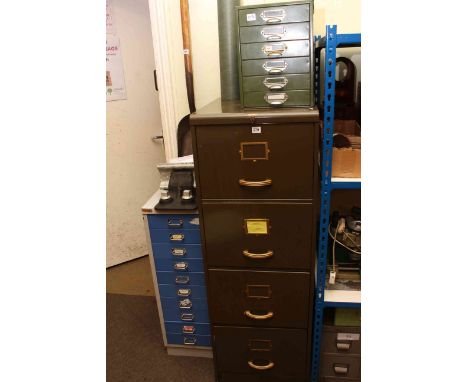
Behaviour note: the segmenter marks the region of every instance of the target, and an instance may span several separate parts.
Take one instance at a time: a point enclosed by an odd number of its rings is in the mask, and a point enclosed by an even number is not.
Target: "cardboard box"
[[[361,150],[352,148],[333,148],[332,165],[332,177],[359,178],[361,177]]]

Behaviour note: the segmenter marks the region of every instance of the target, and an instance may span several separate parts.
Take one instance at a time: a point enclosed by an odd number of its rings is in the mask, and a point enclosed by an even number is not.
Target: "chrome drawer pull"
[[[180,316],[181,320],[186,321],[193,321],[194,319],[194,314],[192,313],[182,313]]]
[[[348,374],[348,368],[349,367],[345,366],[334,365],[334,372],[337,374],[344,375]]]
[[[176,284],[188,284],[190,280],[189,276],[176,276],[175,281]]]
[[[174,267],[174,270],[179,270],[177,271],[184,270],[188,270],[188,263],[184,262],[178,262],[176,263],[175,263],[173,267]]]
[[[289,80],[285,77],[268,77],[264,79],[263,84],[269,89],[274,90],[278,90],[282,89],[287,85],[288,81]]]
[[[195,327],[192,325],[184,325],[182,331],[185,334],[191,334],[195,333]]]
[[[182,309],[190,309],[192,308],[192,304],[191,300],[187,298],[188,299],[184,299],[180,301],[179,302],[179,308]]]
[[[280,40],[284,37],[286,32],[286,28],[279,26],[280,27],[275,27],[265,28],[261,31],[261,35],[267,39],[268,40]]]
[[[273,255],[273,251],[270,250],[264,253],[252,253],[247,250],[243,250],[243,255],[248,258],[253,259],[264,259],[271,258]]]
[[[264,320],[269,319],[273,317],[273,312],[268,312],[267,314],[263,315],[256,315],[251,313],[250,310],[246,310],[245,312],[244,310],[244,315],[248,317],[249,318],[259,320]]]
[[[172,255],[180,257],[185,256],[186,252],[186,249],[184,248],[172,248],[171,251]]]
[[[270,74],[274,74],[281,73],[286,69],[288,65],[286,61],[282,60],[276,60],[274,61],[266,61],[262,66],[267,73]]]
[[[269,57],[276,57],[281,56],[284,54],[287,49],[287,45],[284,43],[276,43],[278,44],[274,44],[264,45],[261,49],[263,53]]]
[[[183,241],[184,239],[184,235],[179,233],[175,233],[177,234],[171,234],[170,237],[170,241]]]
[[[336,345],[337,349],[342,350],[349,350],[351,346],[351,344],[349,343],[343,343],[337,342]]]
[[[191,289],[178,289],[177,294],[178,296],[183,297],[187,297],[191,295]]]
[[[270,369],[274,367],[274,362],[268,361],[270,362],[266,365],[261,365],[263,366],[257,365],[252,361],[248,361],[248,365],[252,368],[258,370],[266,370]]]
[[[266,102],[272,105],[279,105],[283,104],[287,101],[288,97],[289,96],[285,93],[267,93],[266,95],[265,93],[264,99]]]
[[[168,227],[175,228],[179,228],[183,227],[183,220],[181,219],[168,219]]]
[[[269,23],[278,23],[282,21],[286,15],[286,11],[283,9],[274,9],[272,10],[265,10],[260,13],[260,16],[264,22]]]
[[[239,179],[239,183],[241,186],[252,187],[264,187],[269,186],[272,184],[272,180],[271,179],[267,179],[260,181],[250,181],[243,179]]]
[[[184,345],[195,345],[196,343],[196,338],[190,338],[184,337],[184,341],[183,339]]]

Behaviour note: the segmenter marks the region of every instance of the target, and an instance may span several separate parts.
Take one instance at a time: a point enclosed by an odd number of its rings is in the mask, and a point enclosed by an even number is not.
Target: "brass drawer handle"
[[[287,45],[284,43],[276,43],[268,45],[264,45],[261,50],[268,57],[276,57],[281,56],[285,53],[287,49]]]
[[[286,61],[282,60],[277,60],[273,61],[269,61],[265,62],[262,66],[267,73],[272,74],[282,73],[283,71],[287,69],[288,64]]]
[[[177,295],[181,297],[187,297],[191,295],[191,289],[187,289],[179,288],[177,292]]]
[[[264,253],[252,253],[247,250],[243,250],[243,255],[248,258],[255,259],[264,259],[269,258],[273,256],[273,251],[270,250]]]
[[[260,16],[264,22],[269,23],[278,23],[282,21],[285,18],[286,14],[286,10],[281,8],[276,8],[278,9],[265,10],[260,13]]]
[[[248,365],[252,368],[258,370],[266,370],[270,369],[274,367],[274,363],[270,361],[269,362],[267,365],[261,365],[263,366],[257,365],[252,361],[248,361]]]
[[[175,234],[171,234],[169,239],[171,240],[169,241],[183,241],[184,239],[184,234],[176,233]]]
[[[252,187],[264,187],[269,186],[272,184],[272,180],[271,179],[267,179],[260,181],[250,181],[243,179],[239,179],[239,183],[241,186]]]
[[[250,318],[258,320],[264,320],[269,319],[273,317],[273,312],[268,312],[267,314],[263,315],[256,315],[251,313],[250,310],[246,310],[245,312],[244,310],[244,315]]]
[[[188,270],[188,263],[184,262],[178,262],[173,265],[173,269],[177,271],[183,271]]]
[[[334,365],[334,372],[337,374],[343,375],[347,375],[348,373],[348,367],[346,366],[342,366]]]
[[[337,342],[336,345],[337,349],[340,350],[349,350],[351,346],[351,344],[349,343],[343,343]]]
[[[272,105],[279,105],[283,104],[287,101],[288,97],[287,93],[283,93],[266,93],[264,97],[264,100],[268,103]]]
[[[286,28],[279,26],[281,27],[273,27],[265,28],[261,31],[261,35],[266,38],[266,40],[270,41],[271,40],[279,40],[283,39],[286,33]]]
[[[287,78],[282,76],[283,77],[268,77],[264,79],[263,83],[266,88],[273,90],[280,90],[284,88],[287,84],[288,83],[288,79]]]

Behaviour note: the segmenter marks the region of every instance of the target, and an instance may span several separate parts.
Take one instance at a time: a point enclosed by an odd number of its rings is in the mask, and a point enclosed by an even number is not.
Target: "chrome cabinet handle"
[[[272,318],[274,314],[272,313],[274,312],[268,312],[267,314],[263,315],[257,315],[250,312],[250,310],[246,310],[245,312],[244,310],[244,315],[252,319],[259,320],[264,320]]]
[[[171,234],[169,238],[171,242],[172,241],[179,241],[179,242],[184,240],[184,235],[179,233],[174,233],[176,234]]]
[[[266,93],[264,97],[264,100],[268,103],[272,105],[279,105],[283,104],[287,101],[288,97],[287,93],[283,93]]]
[[[269,258],[273,256],[273,251],[270,250],[264,253],[252,253],[247,250],[243,250],[243,252],[242,252],[245,257],[252,259],[265,259]]]
[[[264,187],[269,186],[272,184],[272,180],[271,179],[267,179],[259,181],[250,181],[243,179],[239,179],[239,183],[241,186],[252,187]]]
[[[175,263],[173,267],[174,267],[174,270],[179,270],[177,271],[183,270],[187,270],[188,268],[188,263],[184,262],[179,262]]]
[[[282,60],[276,60],[274,61],[266,61],[262,66],[267,73],[270,74],[276,74],[281,73],[286,69],[288,65],[286,61]]]
[[[274,362],[268,361],[270,362],[266,365],[257,365],[252,361],[248,361],[248,365],[253,369],[258,370],[266,370],[270,369],[274,367]]]
[[[175,228],[179,228],[183,227],[183,220],[181,219],[168,219],[168,224],[167,222],[168,227]]]
[[[190,299],[187,298],[180,301],[179,302],[179,308],[182,309],[191,309],[192,307],[192,303]]]
[[[181,257],[185,256],[186,252],[186,249],[184,248],[172,248],[171,251],[172,255],[177,257]]]
[[[337,349],[342,350],[349,350],[351,346],[351,344],[349,343],[345,343],[337,342],[336,345]]]
[[[191,295],[191,289],[184,289],[180,288],[179,290],[178,288],[177,295],[180,297],[187,297]]]
[[[194,319],[195,318],[193,313],[182,313],[180,316],[181,320],[184,321],[193,321]]]
[[[336,374],[345,375],[348,373],[348,366],[338,365],[334,365],[334,371]]]
[[[280,9],[265,10],[260,13],[260,16],[264,22],[269,23],[278,23],[282,21],[286,15],[286,13],[285,9],[279,8]]]
[[[189,276],[176,276],[175,281],[176,284],[188,284],[190,280]]]
[[[282,89],[287,85],[288,81],[287,77],[282,76],[280,77],[268,77],[264,79],[263,84],[269,89],[274,90],[278,90]]]
[[[274,44],[264,45],[261,49],[263,53],[269,57],[276,57],[281,56],[284,54],[287,49],[287,45],[284,43],[278,43]]]
[[[184,345],[195,345],[196,343],[196,338],[190,338],[184,337],[184,341],[183,339]]]
[[[284,38],[286,32],[286,28],[281,26],[279,27],[274,27],[266,28],[262,29],[261,34],[264,37],[269,41],[272,40],[280,40]]]

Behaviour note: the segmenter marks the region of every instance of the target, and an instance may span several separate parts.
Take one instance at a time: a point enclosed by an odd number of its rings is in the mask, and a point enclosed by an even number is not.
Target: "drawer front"
[[[310,57],[294,57],[296,58],[249,60],[242,61],[242,76],[268,75],[280,75],[296,73],[310,73]]]
[[[189,299],[192,303],[191,307],[186,309],[180,308],[180,299],[176,298],[161,298],[161,303],[163,311],[164,319],[166,321],[200,322],[204,323],[208,323],[210,322],[208,313],[208,309],[206,299]]]
[[[172,322],[166,321],[165,324],[165,328],[167,333],[182,334],[208,335],[212,335],[211,334],[210,324],[197,323],[193,324],[185,322],[180,321],[176,322]]]
[[[185,298],[199,298],[206,299],[206,286],[194,285],[190,286],[165,284],[159,284],[158,286],[159,292],[161,297],[173,298],[174,297],[182,299]]]
[[[161,271],[157,270],[157,279],[159,284],[170,284],[178,286],[202,285],[206,285],[205,282],[205,276],[204,272],[185,272],[165,271]]]
[[[188,272],[203,272],[204,270],[203,259],[180,259],[175,260],[171,259],[165,259],[155,258],[155,264],[157,271],[173,271],[178,274],[182,275]]]
[[[216,126],[197,126],[196,130],[198,166],[202,195],[202,199],[285,199],[289,198],[302,199],[307,198],[311,199],[315,196],[314,173],[316,166],[316,141],[317,124],[284,124],[282,125],[262,125],[260,134],[252,134],[252,125],[231,126],[228,128]],[[264,181],[265,186],[252,186],[252,183],[243,183],[243,181]]]
[[[167,259],[181,260],[186,259],[199,259],[203,258],[200,244],[185,244],[183,245],[162,243],[152,244],[153,249],[153,253],[156,258]]]
[[[166,335],[168,344],[180,345],[193,346],[211,346],[211,335],[187,335],[183,334],[167,333]]]
[[[361,358],[357,356],[333,355],[321,355],[320,368],[319,373],[320,377],[328,377],[358,379],[360,378],[360,366]]]
[[[311,106],[311,90],[293,90],[285,91],[281,91],[275,92],[271,91],[253,92],[244,92],[243,102],[245,107],[284,107]]]
[[[240,382],[238,381],[247,382],[310,382],[310,378],[304,377],[272,376],[268,375],[256,374],[244,374],[226,373],[222,373],[219,377],[219,382]]]
[[[311,79],[309,74],[292,74],[288,75],[257,76],[243,77],[243,91],[247,92],[262,91],[260,92],[291,90],[311,90]]]
[[[179,244],[200,244],[201,241],[200,236],[200,230],[176,229],[150,229],[150,234],[152,243],[168,243],[176,245]]]
[[[324,325],[323,330],[321,349],[322,353],[333,353],[346,354],[361,355],[361,348],[360,327],[350,327],[334,326]]]
[[[266,269],[273,268],[310,270],[315,248],[314,205],[310,203],[285,204],[272,203],[203,203],[206,255],[206,261],[209,267],[233,267]]]
[[[199,218],[198,214],[176,215],[162,214],[147,215],[149,227],[151,229],[182,229],[180,228],[189,229],[199,229]]]
[[[307,365],[309,361],[307,357],[307,331],[299,329],[281,329],[228,327],[214,326],[214,334],[216,361],[219,372],[234,372],[251,374],[265,377],[272,376],[304,377],[307,372]],[[264,370],[258,370],[254,366],[267,366],[271,368]]]
[[[249,27],[240,27],[239,37],[241,43],[248,43],[270,41],[276,41],[295,40],[308,39],[310,35],[310,25],[307,21],[303,23],[284,24],[276,25],[268,25]]]
[[[287,23],[309,21],[310,17],[310,9],[308,4],[302,4],[300,5],[287,5],[258,8],[239,9],[238,18],[238,22],[240,26],[264,25],[268,25],[280,23]]]
[[[277,58],[287,57],[310,56],[310,44],[309,40],[298,40],[294,41],[269,42],[241,44],[241,56],[242,60],[256,59]]]
[[[307,328],[308,326],[310,308],[309,303],[310,274],[303,272],[277,272],[255,271],[225,270],[209,270],[210,286],[208,290],[211,310],[211,321],[216,324],[257,326],[264,327],[282,327]]]

